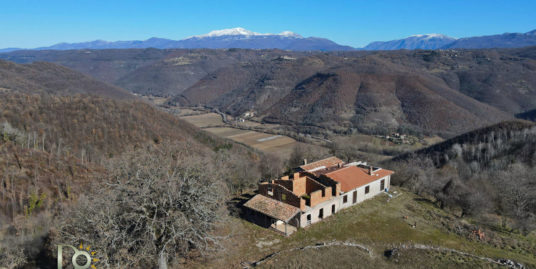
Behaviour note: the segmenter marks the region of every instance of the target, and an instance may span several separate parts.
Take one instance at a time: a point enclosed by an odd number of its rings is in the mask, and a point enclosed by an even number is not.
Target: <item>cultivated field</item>
[[[299,142],[292,138],[280,135],[276,135],[254,131],[237,129],[228,127],[217,127],[215,128],[206,128],[205,130],[220,136],[245,144],[262,151],[273,154],[285,159],[289,157],[293,149]],[[322,149],[322,146],[317,148]]]
[[[282,135],[277,135],[249,130],[245,130],[229,127],[220,127],[224,124],[221,118],[221,116],[216,113],[205,113],[199,115],[183,116],[181,118],[201,128],[218,136],[226,138],[245,144],[261,151],[273,154],[283,159],[288,159],[295,146],[299,144],[304,144],[290,137]],[[250,121],[247,121],[240,124],[251,127],[260,125],[262,124]],[[327,149],[317,146],[311,145],[317,148],[319,152],[327,152]],[[181,109],[190,114],[196,111]]]
[[[205,113],[205,114],[186,116],[185,116],[181,118],[193,124],[198,127],[203,128],[214,126],[219,126],[224,125],[222,121],[221,116],[216,113]]]

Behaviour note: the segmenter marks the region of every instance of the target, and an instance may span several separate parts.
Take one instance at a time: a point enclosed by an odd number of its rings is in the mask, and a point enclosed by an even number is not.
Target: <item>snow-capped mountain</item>
[[[203,35],[194,36],[192,37],[201,38],[211,37],[230,36],[269,36],[276,35],[280,36],[289,37],[301,38],[303,37],[299,35],[290,31],[286,31],[282,32],[279,34],[263,33],[259,33],[255,32],[239,27],[235,28],[234,28],[219,30],[215,30]]]
[[[346,50],[353,50],[354,48],[347,46],[340,45],[330,40],[324,38],[310,37],[305,38],[298,34],[289,31],[285,31],[278,34],[264,33],[258,33],[240,27],[236,28],[226,29],[212,31],[206,34],[194,36],[180,40],[174,40],[159,38],[152,38],[142,41],[119,41],[111,42],[100,40],[78,43],[61,43],[46,47],[41,47],[36,49],[43,50],[60,50],[83,49],[116,49],[139,48],[156,48],[160,49],[179,48],[183,48],[187,49],[194,48],[224,49],[229,48],[258,49],[277,49],[301,51],[323,51]],[[9,51],[15,50],[11,48]]]
[[[322,38],[312,37],[305,38],[298,34],[288,31],[277,34],[265,33],[259,33],[247,30],[243,28],[228,29],[212,31],[207,34],[195,36],[178,41],[174,46],[180,48],[208,48],[212,49],[233,48],[256,49],[279,49],[301,51],[323,51],[346,50],[353,50],[352,47],[340,45],[330,40]]]
[[[239,35],[248,36],[263,35],[263,34],[244,29],[245,28],[238,27],[236,28],[224,29],[220,30],[216,30],[212,31],[207,34],[197,36],[193,36],[196,37],[201,38],[206,37],[227,36],[234,36]]]
[[[421,34],[419,35],[413,35],[404,39],[395,40],[389,41],[381,41],[373,42],[363,48],[363,49],[368,50],[384,50],[413,49],[438,49],[443,47],[455,41],[455,38],[440,34]]]

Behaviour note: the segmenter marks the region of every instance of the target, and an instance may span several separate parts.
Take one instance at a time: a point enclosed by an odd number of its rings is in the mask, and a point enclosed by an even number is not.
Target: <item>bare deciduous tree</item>
[[[270,154],[265,154],[267,155],[264,155],[260,162],[259,167],[260,172],[263,179],[275,179],[279,177],[282,173],[283,171],[283,164],[282,160],[278,157],[274,155]]]
[[[139,151],[113,165],[117,167],[108,186],[96,196],[82,199],[78,207],[73,210],[73,214],[60,229],[62,238],[77,242],[82,240],[90,243],[103,252],[103,261],[107,266],[132,267],[145,266],[158,264],[158,268],[167,268],[168,261],[178,255],[185,255],[194,249],[203,253],[218,244],[218,237],[210,235],[212,230],[224,214],[222,206],[225,195],[225,186],[218,177],[218,172],[208,166],[204,166],[201,160],[195,161],[182,157],[181,148],[168,149],[163,151],[155,150],[145,154]]]

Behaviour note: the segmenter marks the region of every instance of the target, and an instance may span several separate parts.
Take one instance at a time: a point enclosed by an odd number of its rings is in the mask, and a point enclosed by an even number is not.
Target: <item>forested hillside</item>
[[[459,211],[461,215],[469,215],[491,225],[502,225],[511,226],[529,231],[535,229],[536,207],[536,179],[534,175],[536,171],[536,124],[524,121],[512,121],[501,123],[461,135],[446,141],[418,151],[395,158],[385,164],[398,171],[393,178],[393,183],[413,190],[423,195],[429,195],[434,203],[443,208],[448,208]]]
[[[188,219],[178,222],[178,215],[170,220],[179,229],[199,225],[196,232],[181,237],[181,241],[168,250],[172,261],[176,255],[184,256],[191,251],[212,248],[216,241],[208,245],[202,242],[208,235],[198,236],[212,230],[220,219],[226,216],[223,200],[230,193],[236,193],[253,186],[260,177],[259,160],[265,157],[241,145],[208,134],[166,112],[138,100],[122,101],[93,96],[77,95],[72,96],[27,94],[10,91],[0,93],[0,238],[1,260],[13,265],[27,264],[43,268],[52,268],[54,248],[46,243],[85,238],[93,242],[102,250],[103,259],[113,264],[121,264],[118,259],[125,256],[96,238],[89,230],[83,232],[78,229],[97,229],[108,234],[117,226],[102,226],[101,210],[89,216],[72,217],[91,209],[116,210],[114,216],[133,213],[137,208],[130,208],[116,200],[115,194],[119,192],[113,183],[122,182],[120,186],[131,183],[131,188],[122,191],[146,191],[139,184],[153,179],[152,189],[161,186],[160,191],[151,190],[147,195],[153,195],[151,199],[159,199],[167,191],[188,185],[191,192],[201,191],[210,192],[211,198],[206,204],[183,201],[187,207],[180,212],[195,212],[216,216],[210,219]],[[129,258],[128,265],[136,267],[158,258],[158,254],[162,249],[155,253],[144,252],[138,260]],[[137,235],[128,230],[128,224],[122,223],[126,230],[119,231],[122,238],[141,240]],[[169,234],[170,238],[178,239],[179,234]],[[92,200],[90,208],[84,203],[88,199]],[[187,176],[196,177],[195,181],[188,181]],[[146,238],[145,244],[152,243],[152,238]],[[137,247],[131,251],[140,251],[146,248]],[[174,178],[164,186],[163,180]],[[93,217],[99,217],[94,222],[87,223]],[[185,194],[181,196],[190,199],[192,194]],[[208,185],[199,185],[202,179]],[[176,210],[175,205],[167,210]]]
[[[18,64],[6,61],[0,60],[0,91],[13,91],[27,93],[62,95],[87,94],[102,96],[115,99],[134,99],[133,95],[121,88],[102,82],[83,74],[55,64],[43,62],[37,62],[30,64]]]

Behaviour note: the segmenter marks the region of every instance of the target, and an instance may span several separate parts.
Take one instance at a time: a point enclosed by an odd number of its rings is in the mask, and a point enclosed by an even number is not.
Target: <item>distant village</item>
[[[365,162],[356,162],[346,163],[335,157],[330,157],[325,159],[310,163],[305,160],[303,165],[296,169],[292,176],[285,176],[279,179],[260,183],[257,194],[244,204],[246,219],[264,227],[273,229],[286,235],[290,235],[298,229],[303,228],[320,221],[344,209],[364,201],[384,192],[388,194],[391,176],[395,172],[369,165]]]
[[[377,136],[379,137],[386,140],[398,145],[404,144],[413,145],[419,142],[424,142],[423,140],[411,135],[402,134],[397,132],[389,135],[384,135],[386,136],[381,135]]]

